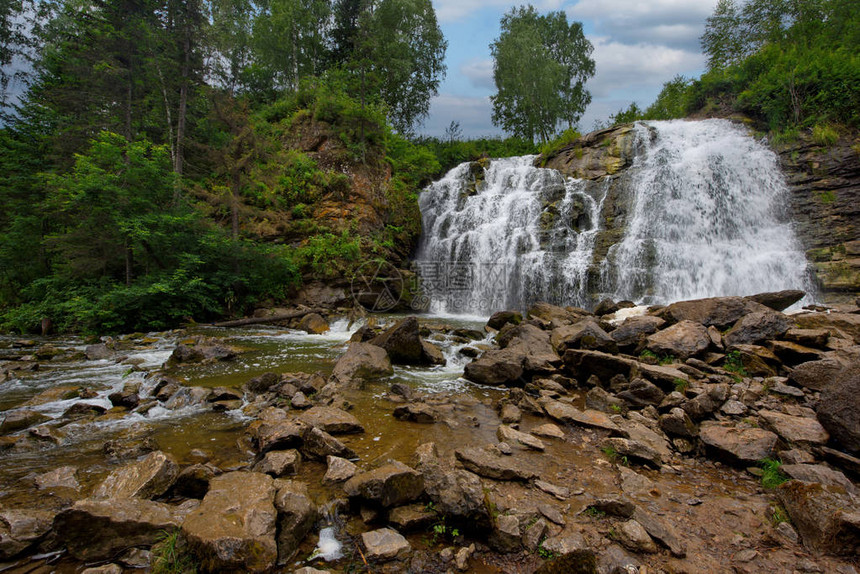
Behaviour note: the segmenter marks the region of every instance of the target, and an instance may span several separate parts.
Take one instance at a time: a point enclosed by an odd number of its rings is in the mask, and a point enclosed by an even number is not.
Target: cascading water
[[[534,168],[534,156],[462,164],[425,190],[419,199],[425,229],[415,264],[434,313],[486,313],[505,308],[524,308],[538,300],[563,305],[589,306],[602,295],[645,303],[662,303],[698,297],[746,294],[792,288],[811,290],[806,259],[786,217],[787,190],[774,153],[727,120],[637,123],[634,133],[636,156],[631,167],[619,174],[592,181],[570,179],[555,170]],[[604,231],[604,242],[621,236],[601,261],[595,261],[595,240]]]
[[[416,263],[425,292],[430,298],[432,311],[484,313],[503,308],[520,306],[524,301],[543,300],[583,304],[587,296],[584,287],[605,190],[588,188],[583,181],[566,179],[558,171],[533,167],[535,155],[491,161],[486,169],[476,164],[462,164],[424,191],[419,199],[425,230]]]
[[[617,299],[632,299],[645,303],[662,303],[709,296],[744,295],[791,288],[810,290],[805,256],[787,218],[788,192],[775,154],[763,144],[750,137],[743,128],[723,119],[695,122],[677,121],[636,124],[638,140],[649,142],[631,170],[633,196],[631,213],[623,239],[611,248],[601,267],[603,289]]]

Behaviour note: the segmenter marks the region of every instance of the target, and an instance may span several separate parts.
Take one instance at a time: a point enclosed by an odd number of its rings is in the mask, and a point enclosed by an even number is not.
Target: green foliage
[[[827,205],[831,204],[836,201],[836,193],[832,190],[822,191],[819,195],[819,199],[823,204]]]
[[[668,355],[661,355],[659,358],[658,363],[661,365],[668,365],[672,364],[676,361],[676,357],[670,354],[666,354]]]
[[[691,103],[689,89],[692,83],[690,80],[681,75],[677,75],[671,80],[665,83],[655,102],[648,107],[643,115],[643,119],[652,120],[662,120],[677,119],[685,117],[690,111]]]
[[[501,19],[501,35],[490,47],[494,62],[494,81],[498,92],[491,98],[493,105],[492,121],[513,135],[529,140],[549,141],[561,123],[566,123],[572,129],[591,100],[591,95],[585,88],[585,83],[595,72],[591,43],[585,37],[581,23],[568,24],[565,12],[553,12],[540,16],[532,5],[510,9]]]
[[[440,165],[440,171],[433,176],[438,176],[456,166],[465,162],[475,161],[484,158],[502,158],[515,156],[530,155],[538,153],[538,149],[532,141],[514,137],[502,139],[498,138],[484,138],[465,140],[441,140],[437,138],[427,138],[419,140],[420,144],[432,152],[436,157]]]
[[[308,239],[306,243],[295,250],[292,256],[295,263],[302,271],[312,273],[319,278],[330,278],[345,274],[358,266],[361,253],[361,244],[359,239],[351,237],[348,231],[344,230],[339,236],[329,233],[314,236]]]
[[[542,144],[539,148],[540,155],[545,159],[551,158],[564,148],[576,142],[581,138],[581,134],[577,131],[573,129],[567,129],[556,138],[551,141]]]
[[[600,449],[608,459],[613,462],[618,458],[618,454],[615,448],[609,446],[605,446]]]
[[[823,146],[832,146],[838,141],[839,135],[836,129],[830,125],[815,124],[812,129],[813,142]]]
[[[606,516],[606,512],[592,506],[588,506],[582,513],[593,518],[601,518]]]
[[[156,544],[152,547],[152,574],[196,574],[198,567],[179,534],[179,530],[168,531],[164,530],[159,533]]]
[[[611,410],[615,413],[620,413],[623,411],[622,407],[616,404],[611,404],[610,406],[609,404],[610,410]]]
[[[780,469],[782,462],[778,460],[766,458],[759,461],[759,465],[762,469],[763,473],[761,478],[762,486],[767,489],[773,489],[777,487],[781,484],[788,481],[789,477],[784,474]]]
[[[538,555],[545,560],[551,560],[557,557],[555,553],[543,547],[543,539],[537,549]]]
[[[770,507],[770,520],[772,525],[776,527],[783,522],[791,523],[789,515],[781,505],[775,504]]]
[[[640,358],[645,359],[657,359],[657,355],[653,352],[647,349],[645,349],[639,354]]]
[[[683,394],[686,393],[689,386],[689,381],[685,379],[679,377],[674,379],[673,382],[675,390]]]
[[[734,350],[736,351],[730,351],[726,356],[724,360],[723,367],[726,371],[732,372],[742,377],[748,376],[744,367],[742,357],[740,351]]]

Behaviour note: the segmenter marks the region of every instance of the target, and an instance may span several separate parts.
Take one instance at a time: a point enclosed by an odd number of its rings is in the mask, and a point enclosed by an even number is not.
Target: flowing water
[[[588,306],[605,296],[648,304],[711,296],[742,295],[786,289],[812,290],[805,256],[787,218],[788,192],[775,154],[740,127],[723,120],[637,123],[634,134],[636,155],[630,169],[595,182],[566,178],[556,171],[534,167],[535,156],[492,160],[487,167],[464,163],[427,188],[420,197],[424,228],[416,264],[433,311],[487,313],[506,308],[524,308],[538,300],[563,305]],[[595,261],[595,238],[610,226],[623,232],[602,261]],[[618,190],[617,205],[608,205],[607,194],[612,185]],[[626,221],[616,214],[627,209]]]

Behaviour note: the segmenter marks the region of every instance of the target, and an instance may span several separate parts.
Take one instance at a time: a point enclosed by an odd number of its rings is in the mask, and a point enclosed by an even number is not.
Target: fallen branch
[[[253,317],[217,323],[210,325],[216,327],[234,327],[257,324],[273,323],[302,317],[309,314],[324,312],[319,309],[308,309],[304,310],[300,310],[263,317]]]

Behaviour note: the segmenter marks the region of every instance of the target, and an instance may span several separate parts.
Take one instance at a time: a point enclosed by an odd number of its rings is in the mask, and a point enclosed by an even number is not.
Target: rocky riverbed
[[[538,303],[525,313],[499,312],[487,321],[384,317],[356,322],[308,315],[285,326],[225,330],[199,329],[101,340],[0,340],[0,559],[8,572],[236,571],[317,572],[709,572],[856,572],[860,533],[857,481],[860,474],[860,314],[855,306],[782,313],[803,294],[783,293],[689,301],[649,309],[605,300],[593,312]]]

